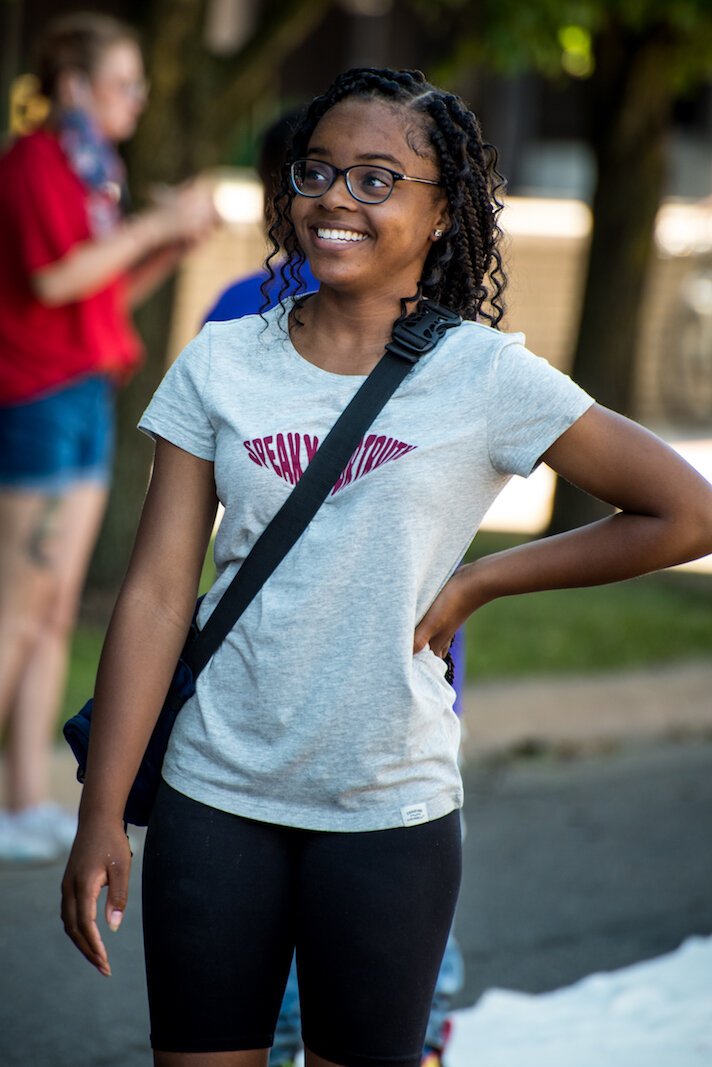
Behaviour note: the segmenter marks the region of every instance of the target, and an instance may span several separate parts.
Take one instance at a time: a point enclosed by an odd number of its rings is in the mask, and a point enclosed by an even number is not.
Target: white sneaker
[[[62,851],[68,851],[72,846],[77,829],[77,816],[52,802],[45,802],[21,810],[13,814],[14,821],[18,826],[26,831],[29,836],[41,837],[52,842]]]
[[[0,815],[0,862],[9,863],[33,863],[48,862],[58,859],[63,851],[57,842],[49,836],[30,832],[20,824],[16,814],[2,811]]]

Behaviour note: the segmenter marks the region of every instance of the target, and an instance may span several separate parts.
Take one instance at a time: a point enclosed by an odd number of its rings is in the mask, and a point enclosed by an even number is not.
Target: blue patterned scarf
[[[114,230],[122,215],[122,205],[126,197],[126,177],[124,164],[115,147],[100,133],[90,115],[82,109],[66,109],[59,110],[54,122],[60,144],[71,168],[88,190],[88,214],[91,233],[99,238]]]

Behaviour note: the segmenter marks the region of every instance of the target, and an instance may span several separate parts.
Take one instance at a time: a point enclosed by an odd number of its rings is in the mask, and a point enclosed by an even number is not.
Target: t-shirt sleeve
[[[567,376],[550,365],[545,359],[535,356],[516,340],[502,346],[493,360],[488,399],[488,444],[490,459],[499,472],[527,477],[535,468],[543,453],[594,403],[593,399]]]
[[[153,438],[161,437],[201,459],[213,460],[215,456],[215,433],[206,401],[206,388],[210,367],[210,351],[209,326],[205,326],[197,336],[187,345],[169,369],[153,396],[139,423],[139,428]]]
[[[17,238],[17,247],[25,273],[30,275],[60,260],[74,247],[90,237],[86,206],[86,196],[79,181],[70,172],[60,156],[28,144],[22,158],[22,166],[16,169],[12,200],[12,218]]]

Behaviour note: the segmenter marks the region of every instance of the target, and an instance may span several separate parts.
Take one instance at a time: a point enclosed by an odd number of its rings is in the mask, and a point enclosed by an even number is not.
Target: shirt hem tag
[[[401,808],[401,815],[404,827],[425,823],[429,821],[429,815],[426,803],[418,803]]]

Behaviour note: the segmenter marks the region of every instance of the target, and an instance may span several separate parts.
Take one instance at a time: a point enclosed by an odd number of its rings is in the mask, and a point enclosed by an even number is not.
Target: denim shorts
[[[109,481],[114,448],[114,387],[106,375],[93,375],[56,390],[38,399],[9,405],[0,405],[0,488],[27,490],[51,493],[60,493],[76,483],[87,481],[105,484]]]

